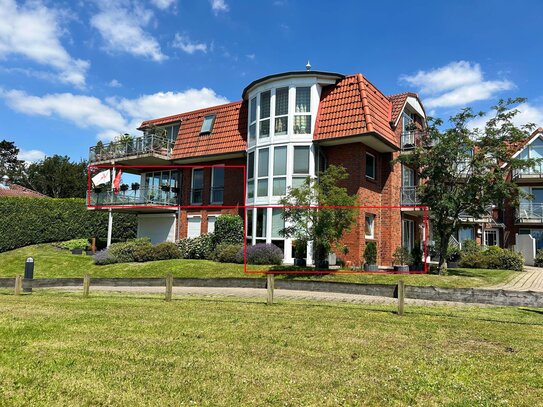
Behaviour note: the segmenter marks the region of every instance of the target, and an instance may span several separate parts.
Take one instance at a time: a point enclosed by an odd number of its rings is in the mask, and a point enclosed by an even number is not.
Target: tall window
[[[253,97],[250,102],[250,106],[249,127],[249,141],[254,141],[256,137],[256,123],[257,111],[256,113],[257,107],[257,101],[256,97]]]
[[[412,187],[415,185],[414,178],[414,171],[413,169],[406,166],[402,166],[402,186],[405,187]]]
[[[272,192],[273,196],[281,196],[286,194],[286,182],[287,160],[287,146],[274,147],[273,175],[273,183]]]
[[[203,196],[202,191],[203,193],[204,173],[204,168],[195,168],[192,172],[192,179],[191,202],[193,204],[202,204],[203,200]]]
[[[366,214],[365,217],[365,238],[370,239],[374,239],[374,225],[375,215],[371,214]]]
[[[248,199],[253,199],[254,197],[254,173],[255,169],[254,166],[255,158],[255,154],[256,153],[252,152],[248,154],[247,175],[248,180],[248,184],[247,189]]]
[[[256,210],[256,238],[261,240],[266,238],[267,224],[267,208],[261,208]]]
[[[311,105],[310,107],[311,100],[311,96],[310,87],[296,87],[296,103],[294,121],[294,134],[311,134]]]
[[[275,135],[286,135],[288,128],[288,108],[289,88],[287,87],[276,89],[275,98]]]
[[[294,146],[293,168],[293,172],[292,187],[296,188],[302,185],[309,174],[309,168],[310,150],[309,146]]]
[[[257,197],[263,197],[268,195],[268,187],[269,155],[269,151],[266,147],[266,149],[258,149],[258,166],[257,193]]]
[[[246,211],[246,223],[247,237],[250,238],[253,236],[253,209],[249,209],[247,210]]]
[[[218,204],[222,204],[224,196],[224,171],[225,171],[224,167],[213,167],[212,172],[211,198],[211,203]]]
[[[366,177],[376,180],[376,161],[375,156],[369,153],[366,153]]]
[[[271,91],[267,91],[260,94],[260,111],[259,134],[259,138],[265,138],[269,137],[270,129],[270,111],[271,95]]]

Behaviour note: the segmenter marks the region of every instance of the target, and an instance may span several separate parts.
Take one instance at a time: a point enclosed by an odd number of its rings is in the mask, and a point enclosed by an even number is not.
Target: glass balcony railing
[[[404,187],[401,187],[401,205],[404,206],[412,206],[419,205],[420,201],[417,195],[417,187],[413,186],[408,186]]]
[[[518,223],[539,223],[543,224],[543,203],[529,202],[531,203],[520,203],[516,211],[516,215],[515,218]]]
[[[159,188],[142,188],[137,190],[118,191],[118,194],[109,189],[105,190],[94,189],[87,193],[90,197],[90,205],[95,206],[112,206],[116,205],[123,206],[151,206],[156,205],[173,206],[178,205],[179,199],[179,191],[166,190]]]
[[[406,131],[402,133],[401,138],[401,149],[405,151],[406,150],[410,150],[422,144],[422,136],[424,135],[423,131],[419,130],[413,130],[411,131]],[[430,145],[424,144],[424,147],[431,147]]]
[[[90,147],[89,154],[89,162],[95,162],[106,161],[120,158],[150,154],[156,154],[168,158],[173,149],[174,142],[165,137],[154,135],[145,135],[138,137],[134,137],[128,140],[120,141],[114,141],[102,145]]]
[[[534,167],[522,169],[517,169],[513,170],[512,175],[513,179],[538,179],[543,178],[543,163],[538,163]]]

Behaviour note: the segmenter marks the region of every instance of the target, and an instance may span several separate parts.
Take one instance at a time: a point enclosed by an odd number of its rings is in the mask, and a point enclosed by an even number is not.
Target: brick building
[[[222,213],[243,213],[243,207],[247,205],[247,239],[249,244],[264,242],[273,243],[283,250],[286,263],[293,263],[292,242],[277,233],[284,226],[280,208],[272,208],[288,190],[301,184],[307,176],[314,176],[331,164],[344,166],[350,175],[344,186],[359,196],[360,205],[381,207],[390,206],[394,209],[377,208],[360,210],[358,223],[344,239],[350,249],[344,260],[360,262],[366,243],[371,240],[377,243],[380,266],[390,266],[393,252],[400,244],[411,250],[424,233],[421,228],[422,212],[412,207],[418,203],[415,190],[416,181],[413,171],[400,165],[391,166],[391,162],[402,150],[407,151],[417,145],[419,132],[414,127],[422,129],[425,119],[424,107],[416,94],[409,93],[387,96],[361,74],[349,75],[308,70],[271,75],[253,81],[242,92],[242,101],[146,121],[141,124],[142,136],[91,147],[90,164],[112,165],[126,173],[138,174],[141,181],[118,194],[98,189],[90,191],[89,202],[96,207],[111,206],[117,210],[138,212],[140,236],[149,236],[154,242],[192,237],[213,231],[215,218]],[[156,127],[165,130],[166,135],[157,135]],[[246,180],[241,166],[246,166]]]

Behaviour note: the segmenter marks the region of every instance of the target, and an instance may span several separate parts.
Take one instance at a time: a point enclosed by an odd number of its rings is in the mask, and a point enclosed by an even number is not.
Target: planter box
[[[306,267],[306,259],[294,259],[294,265],[300,267]]]
[[[81,255],[83,253],[83,249],[74,249],[70,251],[72,252],[71,253],[75,255]]]
[[[364,264],[364,271],[379,271],[378,265],[370,264]]]
[[[87,250],[86,253],[87,256],[91,256],[94,255],[94,254],[92,250]]]
[[[398,272],[401,272],[406,273],[404,272],[409,272],[410,268],[408,265],[401,265],[397,266],[394,266],[394,270]]]

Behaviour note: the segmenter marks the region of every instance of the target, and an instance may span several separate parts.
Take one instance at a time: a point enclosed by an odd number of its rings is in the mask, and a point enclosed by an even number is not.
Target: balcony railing
[[[402,133],[401,138],[401,149],[405,151],[405,150],[409,150],[413,149],[418,146],[422,145],[422,136],[424,135],[423,131],[419,130],[413,130],[411,131],[406,131]],[[422,146],[427,147],[432,147],[427,143]]]
[[[543,163],[537,163],[535,167],[523,169],[514,169],[512,175],[513,179],[543,179]]]
[[[154,153],[168,158],[173,148],[174,142],[165,137],[150,134],[138,137],[135,137],[125,141],[113,141],[102,146],[96,146],[90,147],[89,154],[89,162],[93,162],[106,161],[126,157],[144,155]]]
[[[533,202],[529,203],[521,203],[518,207],[516,213],[516,221],[519,223],[539,223],[543,224],[543,203],[538,203]]]
[[[401,187],[401,205],[404,206],[412,206],[419,205],[420,203],[419,197],[417,195],[417,187],[413,186],[408,186],[406,187]]]
[[[109,189],[101,191],[93,190],[90,191],[90,204],[94,206],[111,206],[116,205],[125,206],[151,206],[156,205],[173,206],[178,205],[179,199],[179,192],[167,191],[160,188],[140,188],[142,189],[134,190],[120,191],[116,194]]]

